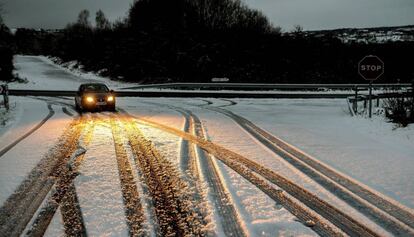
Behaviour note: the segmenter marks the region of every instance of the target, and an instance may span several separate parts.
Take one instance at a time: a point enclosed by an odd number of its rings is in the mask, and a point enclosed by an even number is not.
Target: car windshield
[[[81,91],[86,92],[108,92],[109,90],[107,86],[99,84],[92,84],[90,85],[86,85],[81,88]]]

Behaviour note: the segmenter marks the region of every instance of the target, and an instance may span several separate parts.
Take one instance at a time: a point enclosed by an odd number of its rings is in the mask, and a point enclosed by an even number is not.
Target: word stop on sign
[[[382,65],[362,65],[360,66],[361,71],[371,71],[375,72],[383,70],[382,69]]]

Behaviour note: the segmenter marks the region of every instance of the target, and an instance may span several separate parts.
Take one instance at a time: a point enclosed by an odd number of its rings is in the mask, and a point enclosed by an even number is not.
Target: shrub
[[[412,98],[403,97],[399,98],[390,98],[385,100],[385,114],[388,119],[394,123],[398,124],[403,127],[405,127],[409,124],[414,122],[414,115],[413,111],[414,105],[414,99]]]

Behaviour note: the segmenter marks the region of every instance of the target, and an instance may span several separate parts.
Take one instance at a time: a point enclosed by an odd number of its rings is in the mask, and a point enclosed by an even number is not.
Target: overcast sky
[[[277,26],[281,26],[284,31],[291,31],[294,25],[300,25],[306,30],[328,29],[348,27],[364,27],[387,26],[403,25],[414,24],[414,0],[243,0],[250,6],[261,10],[267,15],[273,24]],[[74,22],[81,9],[89,9],[93,15],[99,8],[103,10],[109,19],[113,20],[125,16],[133,0],[0,0],[4,5],[6,12],[3,17],[9,27],[13,28],[20,27],[43,28],[62,28],[69,22]]]

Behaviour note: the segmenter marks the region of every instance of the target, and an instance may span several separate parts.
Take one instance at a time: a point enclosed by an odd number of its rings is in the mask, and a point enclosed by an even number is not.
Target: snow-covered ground
[[[312,236],[315,234],[296,221],[294,216],[281,206],[277,205],[257,188],[220,162],[215,162],[216,166],[219,168],[227,190],[231,195],[232,200],[236,205],[239,214],[242,218],[246,225],[248,232],[253,236]],[[185,101],[178,99],[146,99],[128,98],[126,99],[120,98],[120,104],[127,104],[136,101],[135,106],[129,106],[129,111],[136,116],[154,120],[159,123],[182,129],[182,116],[175,111],[153,104],[155,101],[163,105],[168,105],[188,107],[190,103],[197,104],[203,104],[197,100]],[[254,154],[261,148],[255,149],[252,148],[252,143],[245,145],[246,139],[239,136],[234,132],[241,130],[232,126],[228,126],[227,122],[218,115],[213,115],[213,120],[218,123],[214,127],[214,132],[210,132],[210,123],[205,123],[207,132],[213,136],[218,136],[226,134],[226,139],[211,139],[212,141],[217,142],[238,152],[244,156],[249,149],[249,154]],[[177,155],[179,155],[177,140],[169,134],[147,126],[140,126],[142,130],[150,140],[151,139],[160,150],[163,155],[169,158],[178,166],[177,160]],[[236,142],[239,146],[230,146],[235,137],[239,137]],[[162,116],[148,116],[154,113]],[[263,151],[261,154],[257,154],[256,157],[263,155]],[[223,105],[229,103],[222,101]],[[201,111],[195,110],[197,114]],[[223,129],[217,128],[221,125]],[[258,145],[253,143],[253,147]],[[248,136],[247,140],[251,140]]]
[[[220,107],[244,117],[270,133],[297,147],[327,165],[409,208],[414,209],[414,127],[397,128],[377,114],[372,120],[361,117],[350,117],[346,100],[235,99],[231,100],[187,98],[183,99],[165,98],[118,98],[118,107],[139,118],[145,118],[183,131],[185,119],[174,107],[180,107],[190,111],[201,119],[202,125],[209,140],[258,163],[289,179],[345,212],[385,237],[390,234],[268,149],[245,131],[231,119],[222,114],[206,109],[208,107]],[[89,235],[121,236],[128,235],[128,231],[111,128],[105,123],[97,123],[83,161],[79,169],[79,174],[75,180],[76,191],[87,231]],[[309,228],[297,221],[296,217],[275,202],[257,188],[221,162],[216,160],[214,164],[246,231],[252,236],[312,236],[316,234]],[[0,158],[0,207],[26,176],[55,144],[73,118],[62,112],[63,105],[53,104],[54,115],[35,131],[6,152]],[[80,83],[91,80],[105,82],[113,88],[121,88],[126,86],[94,76],[84,78],[53,63],[46,57],[16,56],[15,63],[18,74],[29,79],[27,84],[11,84],[10,88],[35,89],[76,90]],[[0,113],[0,151],[19,139],[42,121],[50,113],[46,102],[34,98],[11,97],[11,111]],[[181,138],[148,126],[139,125],[146,138],[152,141],[157,149],[179,169]],[[53,219],[47,235],[62,234],[63,229],[60,210]],[[138,185],[140,193],[150,200],[146,189]],[[148,202],[145,206],[150,209],[152,204]],[[129,150],[129,161],[133,155]],[[146,216],[153,215],[148,210]],[[216,222],[221,219],[212,217]],[[96,115],[105,119],[105,115]],[[138,174],[133,173],[137,181]]]
[[[16,73],[23,79],[27,79],[28,83],[19,83],[17,82],[9,84],[9,89],[21,89],[44,90],[66,90],[70,91],[77,90],[81,83],[94,82],[98,82],[105,83],[113,89],[131,86],[131,84],[111,81],[110,79],[100,77],[92,73],[87,73],[80,70],[73,70],[53,63],[51,59],[43,56],[31,56],[17,55],[14,59],[14,64],[16,69]]]
[[[215,112],[198,107],[197,105],[204,104],[202,100],[198,100],[191,101],[180,99],[156,99],[161,104],[177,106],[192,110],[202,121],[210,140],[255,161],[264,166],[294,181],[301,186],[317,194],[322,199],[332,203],[343,211],[350,213],[360,221],[377,230],[378,226],[367,218],[360,214],[342,200],[334,196],[314,181],[302,173],[298,171],[292,166],[281,158],[273,153],[246,132],[239,126],[230,119],[223,115]],[[240,205],[241,211],[249,226],[252,233],[266,232],[264,223],[274,226],[280,226],[286,219],[283,213],[279,213],[276,216],[284,216],[284,218],[275,218],[275,212],[277,207],[270,208],[266,207],[266,203],[270,200],[264,195],[257,194],[257,188],[251,185],[245,185],[245,181],[242,181],[240,176],[220,162],[217,162],[222,172],[226,182],[233,195],[234,201]],[[296,235],[290,232],[298,230],[294,228],[289,230],[287,223],[284,223],[284,229],[280,230],[276,228],[271,229],[270,236],[280,234],[284,231]],[[230,105],[229,101],[214,99],[207,99],[217,106]],[[244,105],[243,110],[246,114],[249,114],[249,105]],[[167,125],[170,121],[168,119],[157,121]],[[151,103],[155,99],[141,99],[142,102],[147,102]],[[257,102],[262,103],[260,100],[248,100],[252,103]],[[348,113],[344,115],[344,119],[350,117]],[[390,234],[386,232],[381,232],[384,236]],[[256,193],[255,197],[246,194]],[[268,107],[267,111],[276,112]],[[274,104],[278,102],[277,100],[271,100]],[[239,107],[243,106],[243,102],[240,103]],[[258,203],[264,204],[258,207]],[[233,107],[225,107],[229,109]]]
[[[56,143],[63,132],[63,130],[71,121],[66,114],[63,113],[58,106],[53,106],[56,114],[48,120],[45,124],[28,137],[24,139],[2,156],[0,158],[0,185],[1,189],[0,196],[0,206],[10,196],[27,175],[39,162],[44,156]],[[6,127],[0,127],[0,151],[4,149],[39,124],[49,113],[46,102],[36,100],[16,97],[11,97],[11,101],[16,106],[11,113],[15,115],[7,123]]]
[[[410,208],[414,208],[414,129],[412,125],[406,128],[399,128],[380,117],[375,117],[371,120],[359,117],[350,117],[344,100],[236,100],[239,104],[226,108],[245,117],[254,122],[261,127],[308,153],[323,162],[388,196],[397,200]]]

